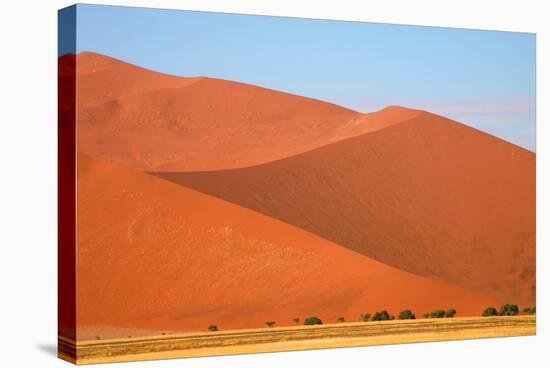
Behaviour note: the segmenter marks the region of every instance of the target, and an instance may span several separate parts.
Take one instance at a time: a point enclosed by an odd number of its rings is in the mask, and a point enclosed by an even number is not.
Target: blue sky
[[[535,34],[487,31],[274,17],[93,5],[78,5],[76,51],[93,51],[112,56],[151,69],[181,76],[208,76],[240,81],[328,101],[363,112],[374,111],[389,105],[401,105],[424,109],[447,116],[535,151],[535,68]],[[59,54],[74,52],[74,46],[60,38]],[[61,17],[60,24],[67,22]]]

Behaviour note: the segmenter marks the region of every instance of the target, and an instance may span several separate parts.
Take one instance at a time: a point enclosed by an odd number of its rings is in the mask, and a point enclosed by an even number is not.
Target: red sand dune
[[[403,308],[411,308],[419,314],[437,308],[457,308],[459,315],[478,315],[486,306],[497,303],[494,299],[453,286],[398,270],[337,245],[300,229],[252,211],[144,173],[78,154],[77,297],[78,339],[111,337],[126,328],[159,331],[176,331],[205,330],[208,325],[215,324],[222,329],[265,327],[264,322],[274,320],[279,325],[291,325],[294,317],[318,316],[327,322],[333,322],[342,314],[349,320],[355,320],[360,312],[371,312],[385,308],[396,314]]]
[[[336,141],[355,136],[376,128],[377,124],[391,124],[402,118],[402,114],[383,113],[379,122],[364,124],[373,120],[370,114],[366,115],[326,102],[241,83],[205,77],[189,78],[171,76],[144,69],[112,58],[88,52],[77,55],[78,131],[78,147],[80,151],[95,157],[117,162],[145,171],[200,171],[236,168],[255,165],[298,154]]]
[[[383,119],[378,121],[381,129],[289,158],[253,167],[215,172],[193,173],[160,173],[159,176],[268,215],[298,227],[384,263],[406,271],[440,280],[493,296],[502,302],[533,303],[535,298],[535,154],[504,141],[466,126],[429,113],[393,108],[389,114],[403,115],[403,122],[385,127]]]
[[[81,52],[76,57],[77,66],[78,96],[79,108],[86,108],[107,103],[116,99],[161,89],[176,88],[182,88],[197,82],[201,78],[190,78],[178,77],[157,72],[125,63],[114,58],[90,52]],[[74,57],[74,55],[66,55],[60,59]]]

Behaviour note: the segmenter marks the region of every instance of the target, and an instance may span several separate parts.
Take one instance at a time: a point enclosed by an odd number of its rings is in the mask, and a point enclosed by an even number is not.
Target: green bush
[[[305,325],[322,325],[322,321],[317,317],[313,316],[305,319],[304,324]]]
[[[483,317],[496,316],[498,316],[498,312],[497,312],[496,308],[492,307],[489,307],[485,309],[482,314]]]
[[[450,309],[446,311],[444,317],[447,318],[453,318],[456,314],[457,313],[455,309]]]
[[[380,321],[391,320],[392,318],[386,310],[383,310],[379,312],[376,312],[372,318],[372,321]]]
[[[341,323],[345,322],[345,318],[342,316],[341,316],[337,318],[337,322],[340,323]]]
[[[359,320],[365,322],[369,321],[370,317],[371,319],[371,314],[369,313],[364,313],[359,316]]]
[[[519,309],[517,305],[513,304],[504,304],[506,305],[502,305],[499,312],[499,315],[504,316],[513,316],[518,314],[519,313]]]
[[[264,323],[266,324],[266,325],[271,328],[272,327],[274,326],[276,322],[274,321],[269,321]]]
[[[431,311],[430,317],[433,318],[444,318],[445,316],[445,311],[443,310],[436,310],[432,312]]]
[[[534,306],[532,307],[527,307],[523,309],[523,312],[527,314],[536,314],[536,307]]]
[[[416,319],[416,317],[413,313],[412,311],[407,309],[400,312],[398,316],[398,319],[402,320],[411,319]]]
[[[214,332],[218,331],[218,329],[219,331],[218,326],[214,325],[210,325],[208,328],[209,331]]]

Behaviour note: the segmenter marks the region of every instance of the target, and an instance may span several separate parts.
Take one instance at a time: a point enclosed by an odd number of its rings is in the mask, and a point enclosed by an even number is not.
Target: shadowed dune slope
[[[535,154],[489,135],[439,116],[424,112],[408,120],[371,133],[349,139],[289,158],[249,168],[205,173],[160,173],[159,176],[279,219],[372,258],[406,271],[455,284],[496,297],[502,302],[533,303],[535,296]]]
[[[204,330],[211,324],[218,325],[221,329],[265,327],[264,322],[274,320],[279,325],[291,325],[294,317],[318,316],[327,322],[333,322],[342,314],[349,320],[356,320],[358,314],[386,308],[395,313],[404,308],[411,308],[419,313],[437,308],[457,308],[459,315],[478,315],[485,306],[496,303],[494,299],[437,281],[410,274],[375,261],[295,227],[252,211],[144,173],[78,154],[77,307],[78,339],[110,338],[126,328],[159,331],[177,330],[181,331]]]
[[[77,55],[78,131],[78,150],[92,156],[121,163],[144,171],[204,171],[246,167],[288,157],[320,147],[329,143],[358,135],[374,129],[381,124],[390,124],[404,117],[389,110],[382,114],[382,120],[369,124],[373,119],[372,113],[366,115],[326,102],[237,82],[204,77],[186,78],[167,75],[141,68],[112,58],[88,52]]]

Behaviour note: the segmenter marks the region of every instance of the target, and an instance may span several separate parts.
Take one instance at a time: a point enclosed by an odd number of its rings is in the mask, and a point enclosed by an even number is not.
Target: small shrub
[[[536,307],[534,306],[532,307],[527,307],[523,309],[523,312],[527,314],[536,314]]]
[[[398,316],[398,319],[403,320],[412,319],[416,319],[416,317],[411,310],[407,309],[402,311],[401,311]]]
[[[485,309],[482,314],[483,317],[498,316],[498,312],[497,312],[496,308],[492,307],[489,307]]]
[[[432,312],[431,311],[430,317],[433,318],[444,318],[445,316],[445,311],[443,310],[436,310]]]
[[[277,322],[273,321],[268,321],[264,323],[270,328],[272,328],[275,324]]]
[[[96,336],[96,340],[100,340],[100,336]]]
[[[386,310],[383,310],[379,312],[376,312],[372,318],[372,321],[378,321],[391,320],[392,318]]]
[[[209,331],[214,332],[219,331],[218,326],[214,325],[210,325],[208,328]]]
[[[298,317],[292,319],[294,320],[292,320],[297,326],[299,324],[300,320],[300,318],[296,318]]]
[[[421,316],[424,318],[430,318],[430,314],[429,313],[425,313]]]
[[[518,314],[519,313],[519,309],[517,305],[513,304],[506,304],[500,307],[499,315],[504,316],[513,316]]]
[[[345,322],[345,318],[342,316],[341,316],[337,318],[337,322],[340,323],[341,323]]]
[[[370,317],[371,319],[371,314],[369,313],[364,313],[366,314],[362,314],[359,316],[359,320],[365,322],[369,321]]]
[[[453,318],[456,314],[457,313],[455,309],[450,309],[446,311],[444,317],[447,318]]]
[[[322,325],[322,321],[317,317],[313,316],[305,319],[304,324],[305,325]]]

